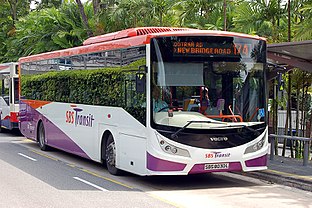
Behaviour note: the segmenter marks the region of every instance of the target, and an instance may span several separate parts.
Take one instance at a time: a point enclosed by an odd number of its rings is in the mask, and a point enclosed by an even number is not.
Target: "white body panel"
[[[136,173],[137,174],[142,175],[146,174],[145,166],[146,162],[146,128],[129,114],[121,108],[115,107],[107,107],[84,105],[75,105],[60,103],[50,103],[37,109],[39,113],[43,115],[57,127],[61,130],[89,156],[91,160],[101,162],[101,145],[102,137],[105,131],[111,132],[114,138],[116,144],[117,156],[116,166],[121,169]],[[88,116],[92,119],[92,123],[85,122],[83,126],[78,119],[74,108],[83,110],[77,113],[80,116]],[[74,119],[73,123],[67,122],[66,112],[73,112]]]
[[[18,91],[18,76],[17,71],[18,63],[12,63],[14,62],[10,63],[0,64],[0,75],[2,83],[2,88],[6,88],[9,91],[8,94],[4,94],[0,97],[0,101],[1,123],[1,127],[9,129],[17,128],[17,122],[18,122],[17,118],[17,114],[19,110],[19,106],[18,101],[18,94],[16,94]],[[2,93],[6,90],[2,89]]]

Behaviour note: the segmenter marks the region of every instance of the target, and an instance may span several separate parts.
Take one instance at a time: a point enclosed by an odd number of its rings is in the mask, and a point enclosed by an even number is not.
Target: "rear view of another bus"
[[[18,94],[19,89],[18,68],[18,63],[15,63],[11,62],[13,63],[8,63],[0,64],[0,73],[1,85],[0,108],[0,113],[1,111],[0,117],[1,127],[0,129],[4,128],[10,130],[19,128],[18,127],[18,120],[17,116],[19,109],[19,92]]]

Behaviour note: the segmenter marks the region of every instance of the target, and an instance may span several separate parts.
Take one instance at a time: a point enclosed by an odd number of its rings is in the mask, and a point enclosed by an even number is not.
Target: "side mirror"
[[[144,73],[138,72],[140,73],[136,73],[136,92],[139,93],[145,93],[146,85],[146,74]]]
[[[145,93],[146,85],[146,77],[147,69],[146,65],[142,65],[138,67],[138,73],[136,73],[136,92],[139,93]]]

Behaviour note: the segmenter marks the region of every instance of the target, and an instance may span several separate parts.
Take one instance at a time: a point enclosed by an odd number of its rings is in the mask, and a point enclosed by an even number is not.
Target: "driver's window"
[[[166,94],[166,88],[161,87],[156,85],[153,85],[152,88],[152,95],[153,101],[152,105],[154,113],[155,112],[159,112],[167,110],[169,108],[168,104],[165,100]]]

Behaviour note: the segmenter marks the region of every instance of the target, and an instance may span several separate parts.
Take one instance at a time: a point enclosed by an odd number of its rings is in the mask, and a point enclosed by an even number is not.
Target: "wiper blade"
[[[207,121],[187,121],[187,124],[182,127],[182,128],[175,132],[176,133],[171,134],[171,138],[173,139],[177,139],[178,138],[178,134],[182,131],[186,129],[190,124],[195,123],[207,123],[220,124],[225,125],[222,127],[236,127],[240,128],[241,127],[245,128],[254,133],[255,133],[256,136],[259,136],[260,135],[259,131],[256,130],[248,126],[243,124],[237,125],[227,125],[223,123],[219,122]],[[217,128],[219,127],[214,127]]]
[[[182,128],[175,132],[176,133],[171,134],[171,138],[173,139],[177,139],[178,138],[178,134],[189,126],[190,124],[195,123],[211,123],[220,124],[220,122],[206,121],[187,121],[187,125],[186,123]]]
[[[259,131],[256,130],[246,125],[242,124],[238,125],[230,125],[226,127],[241,127],[245,128],[254,133],[255,133],[256,136],[259,136],[260,135]]]

